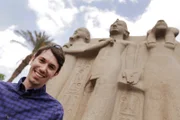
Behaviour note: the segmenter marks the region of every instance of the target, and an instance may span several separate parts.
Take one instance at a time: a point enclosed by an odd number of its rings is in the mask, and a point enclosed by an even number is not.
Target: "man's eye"
[[[43,59],[38,60],[41,62],[39,63],[44,63],[46,61]]]
[[[52,71],[53,69],[54,71],[55,67],[50,65],[49,67]]]

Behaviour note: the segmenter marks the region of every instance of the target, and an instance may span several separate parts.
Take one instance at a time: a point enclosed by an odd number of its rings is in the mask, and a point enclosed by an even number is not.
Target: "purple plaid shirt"
[[[35,89],[27,90],[26,92],[24,85],[21,83],[23,82],[25,78],[22,78],[18,83],[0,82],[0,120],[62,120],[64,112],[61,104],[56,100],[48,94],[46,92],[46,88],[45,86],[39,89]]]

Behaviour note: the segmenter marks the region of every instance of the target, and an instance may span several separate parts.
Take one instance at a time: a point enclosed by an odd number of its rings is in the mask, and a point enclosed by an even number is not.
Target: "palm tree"
[[[51,37],[45,34],[47,33],[43,32],[40,32],[34,31],[34,34],[28,30],[27,31],[19,30],[15,30],[14,32],[18,35],[24,38],[28,44],[28,46],[23,43],[20,42],[16,40],[11,40],[11,42],[14,42],[20,44],[25,47],[26,47],[32,50],[32,53],[26,56],[25,59],[23,59],[19,66],[16,68],[12,75],[9,79],[8,82],[12,82],[14,78],[16,78],[29,63],[34,53],[37,52],[38,49],[43,46],[50,44],[50,43],[54,40],[49,38]],[[29,47],[30,45],[30,48]]]
[[[4,80],[5,79],[5,75],[1,73],[0,74],[0,80]]]

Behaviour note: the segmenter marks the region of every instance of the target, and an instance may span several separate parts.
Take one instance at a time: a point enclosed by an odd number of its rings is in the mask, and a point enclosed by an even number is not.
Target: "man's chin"
[[[31,79],[30,82],[32,85],[39,85],[41,83],[37,82],[40,80],[36,79]]]

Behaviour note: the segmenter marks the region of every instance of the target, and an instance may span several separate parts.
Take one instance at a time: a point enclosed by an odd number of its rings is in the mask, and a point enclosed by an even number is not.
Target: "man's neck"
[[[32,85],[28,79],[26,78],[23,83],[23,85],[24,85],[26,90],[33,89],[37,89],[43,87],[41,86],[36,86]]]

